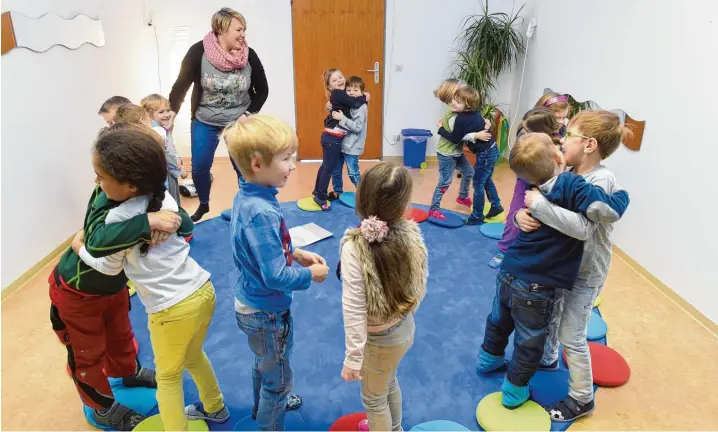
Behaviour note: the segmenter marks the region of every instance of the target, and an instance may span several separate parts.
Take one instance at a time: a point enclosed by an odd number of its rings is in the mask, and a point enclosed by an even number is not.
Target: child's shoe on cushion
[[[589,414],[596,408],[593,400],[585,404],[581,404],[570,396],[557,403],[545,408],[549,414],[552,421],[561,422],[569,422]]]
[[[154,370],[143,367],[134,375],[130,377],[126,377],[122,378],[123,384],[125,387],[132,388],[136,387],[157,388],[156,375]]]
[[[492,205],[489,211],[485,216],[486,219],[492,218],[499,215],[500,214],[505,211],[504,210],[503,208],[500,204],[497,206]]]
[[[225,405],[218,411],[214,413],[209,413],[205,411],[201,403],[185,406],[185,416],[191,420],[203,420],[207,422],[218,424],[228,422],[230,415]]]
[[[432,218],[440,220],[446,220],[446,217],[438,210],[432,210],[428,212],[429,218]]]
[[[502,392],[502,403],[505,408],[509,409],[513,409],[517,408],[528,400],[529,396],[529,387],[528,385],[521,387],[515,385],[510,382],[506,376],[501,388]]]

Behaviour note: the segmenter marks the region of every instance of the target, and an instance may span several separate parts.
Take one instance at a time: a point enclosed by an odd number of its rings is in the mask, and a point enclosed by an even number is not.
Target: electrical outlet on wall
[[[400,142],[401,140],[401,135],[394,135],[393,138],[393,142],[396,143]]]

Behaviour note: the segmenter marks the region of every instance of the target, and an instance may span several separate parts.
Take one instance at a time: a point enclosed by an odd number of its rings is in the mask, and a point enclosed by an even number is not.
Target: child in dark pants
[[[334,170],[341,157],[341,149],[342,141],[349,131],[339,127],[339,120],[334,119],[330,112],[325,121],[325,128],[321,137],[321,143],[323,151],[322,164],[319,169],[313,193],[315,202],[325,211],[331,210],[328,203],[328,187]],[[330,101],[333,111],[340,111],[347,117],[351,117],[351,109],[360,107],[367,102],[366,96],[352,97],[345,92],[346,81],[341,71],[337,69],[331,69],[325,73],[325,82],[326,88],[330,93]]]
[[[505,407],[513,409],[524,403],[529,397],[528,382],[537,370],[544,351],[549,321],[554,303],[556,289],[571,290],[576,280],[583,253],[583,242],[565,235],[547,225],[543,225],[532,233],[521,232],[507,252],[498,275],[492,312],[488,315],[484,339],[479,355],[478,372],[489,372],[504,367],[504,356],[509,337],[514,330],[514,352],[502,388],[502,402]],[[619,220],[629,203],[628,193],[620,189],[611,196],[598,187],[587,183],[581,176],[563,171],[565,167],[564,156],[546,133],[531,133],[521,137],[510,153],[510,168],[529,184],[537,185],[548,201],[573,211],[580,212],[594,222],[607,223]]]

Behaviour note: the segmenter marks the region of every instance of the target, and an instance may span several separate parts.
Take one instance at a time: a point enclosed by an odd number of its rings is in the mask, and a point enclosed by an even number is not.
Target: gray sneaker
[[[229,412],[224,405],[221,410],[215,413],[207,413],[204,409],[201,403],[185,406],[185,416],[191,420],[204,420],[207,422],[219,424],[227,422],[230,416]]]
[[[146,417],[125,406],[115,402],[110,409],[103,413],[99,413],[96,409],[93,413],[93,418],[96,423],[109,429],[120,431],[131,431]]]

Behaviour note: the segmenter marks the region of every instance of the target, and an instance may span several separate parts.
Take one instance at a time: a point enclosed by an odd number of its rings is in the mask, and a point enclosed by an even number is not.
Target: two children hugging
[[[524,403],[529,397],[528,382],[539,367],[544,353],[549,323],[559,291],[572,291],[577,279],[583,256],[583,241],[566,235],[549,225],[541,225],[532,232],[522,230],[507,251],[498,274],[492,312],[488,315],[484,339],[479,355],[478,372],[490,372],[505,366],[504,354],[509,337],[514,330],[514,354],[502,387],[504,407],[513,409]],[[526,204],[530,207],[540,194],[548,201],[567,210],[580,213],[596,224],[612,223],[620,219],[629,204],[628,194],[617,186],[613,194],[608,194],[600,188],[589,183],[579,175],[565,171],[566,159],[549,135],[541,133],[528,133],[519,139],[510,154],[510,167],[516,174],[530,185],[536,185],[540,191],[529,191],[526,195]],[[587,317],[582,326],[584,333]]]
[[[472,214],[466,223],[472,225],[482,224],[484,220],[483,209],[485,192],[492,206],[486,217],[494,217],[503,211],[492,177],[494,164],[498,156],[498,149],[492,135],[487,130],[491,122],[485,121],[478,111],[481,101],[478,92],[460,80],[450,79],[444,81],[440,87],[434,91],[435,96],[451,108],[438,123],[438,133],[441,137],[437,146],[437,155],[439,163],[439,180],[433,196],[428,216],[441,220],[447,219],[440,211],[441,200],[451,184],[454,170],[458,169],[462,175],[460,189],[457,203],[469,207],[473,206]],[[469,149],[477,155],[473,171],[464,153],[463,141],[469,142]],[[474,202],[468,197],[469,188],[473,178]]]
[[[358,158],[363,152],[366,135],[367,102],[369,98],[369,94],[363,91],[364,87],[363,81],[358,77],[352,77],[347,81],[341,71],[337,69],[329,69],[324,76],[325,87],[329,95],[329,102],[326,107],[329,112],[325,120],[325,127],[321,137],[321,143],[323,152],[321,165],[318,171],[313,194],[314,200],[323,211],[330,211],[328,201],[338,198],[343,189],[343,183],[341,175],[342,160],[346,160],[350,178],[354,184],[358,185],[360,177],[358,165]],[[329,181],[333,179],[335,190],[332,194],[328,194]]]

